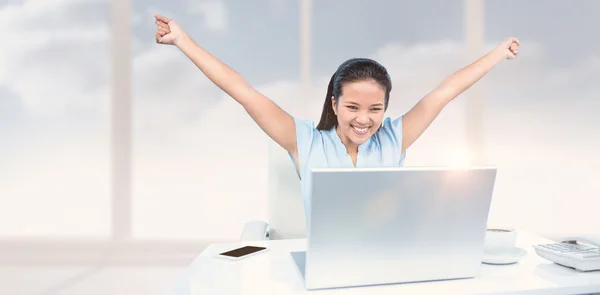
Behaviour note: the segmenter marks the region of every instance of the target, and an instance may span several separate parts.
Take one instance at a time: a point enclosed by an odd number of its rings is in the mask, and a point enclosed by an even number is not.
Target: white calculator
[[[541,244],[533,246],[536,252],[539,256],[557,264],[567,267],[573,268],[580,271],[587,271],[600,270],[600,250],[598,238],[582,237],[575,237],[571,238],[566,238],[560,243]]]

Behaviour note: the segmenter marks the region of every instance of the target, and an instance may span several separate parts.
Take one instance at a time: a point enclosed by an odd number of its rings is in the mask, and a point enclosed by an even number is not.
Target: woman
[[[241,105],[264,132],[289,153],[301,180],[306,209],[307,193],[310,186],[310,172],[312,168],[333,167],[390,167],[403,165],[405,152],[422,134],[448,103],[471,86],[502,60],[516,58],[520,42],[515,38],[508,38],[497,47],[472,64],[447,77],[439,86],[425,96],[407,113],[394,119],[384,118],[392,86],[387,70],[377,62],[369,59],[352,59],[343,63],[332,76],[328,88],[320,121],[316,128],[311,121],[294,118],[269,99],[251,87],[243,77],[194,42],[175,21],[163,16],[155,15],[157,27],[156,38],[157,43],[175,45],[214,83]]]

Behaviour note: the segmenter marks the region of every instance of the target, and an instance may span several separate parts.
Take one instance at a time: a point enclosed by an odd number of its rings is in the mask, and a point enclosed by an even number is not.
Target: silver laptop
[[[402,168],[372,168],[318,169],[312,170],[312,189],[309,227],[307,231],[307,252],[292,253],[303,273],[306,289],[318,289],[467,278],[478,276],[483,255],[483,246],[489,211],[497,171],[495,167],[465,167],[461,168],[441,167],[406,167]]]

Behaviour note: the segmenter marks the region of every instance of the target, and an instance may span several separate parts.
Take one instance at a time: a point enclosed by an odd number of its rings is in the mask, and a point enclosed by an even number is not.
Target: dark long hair
[[[346,83],[371,80],[376,82],[385,89],[384,111],[388,108],[389,97],[392,87],[391,80],[386,68],[379,63],[371,59],[363,58],[354,58],[346,61],[339,66],[337,70],[332,76],[329,83],[320,121],[316,128],[319,130],[329,130],[338,124],[337,117],[333,109],[331,99],[334,99],[337,104],[339,102],[339,98],[342,94],[342,86]]]

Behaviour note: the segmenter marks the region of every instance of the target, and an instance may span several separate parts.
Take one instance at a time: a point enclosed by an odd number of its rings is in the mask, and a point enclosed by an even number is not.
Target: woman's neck
[[[347,137],[342,133],[338,125],[337,127],[336,125],[336,132],[342,143],[346,148],[348,154],[357,154],[358,152],[358,145],[353,142]]]

